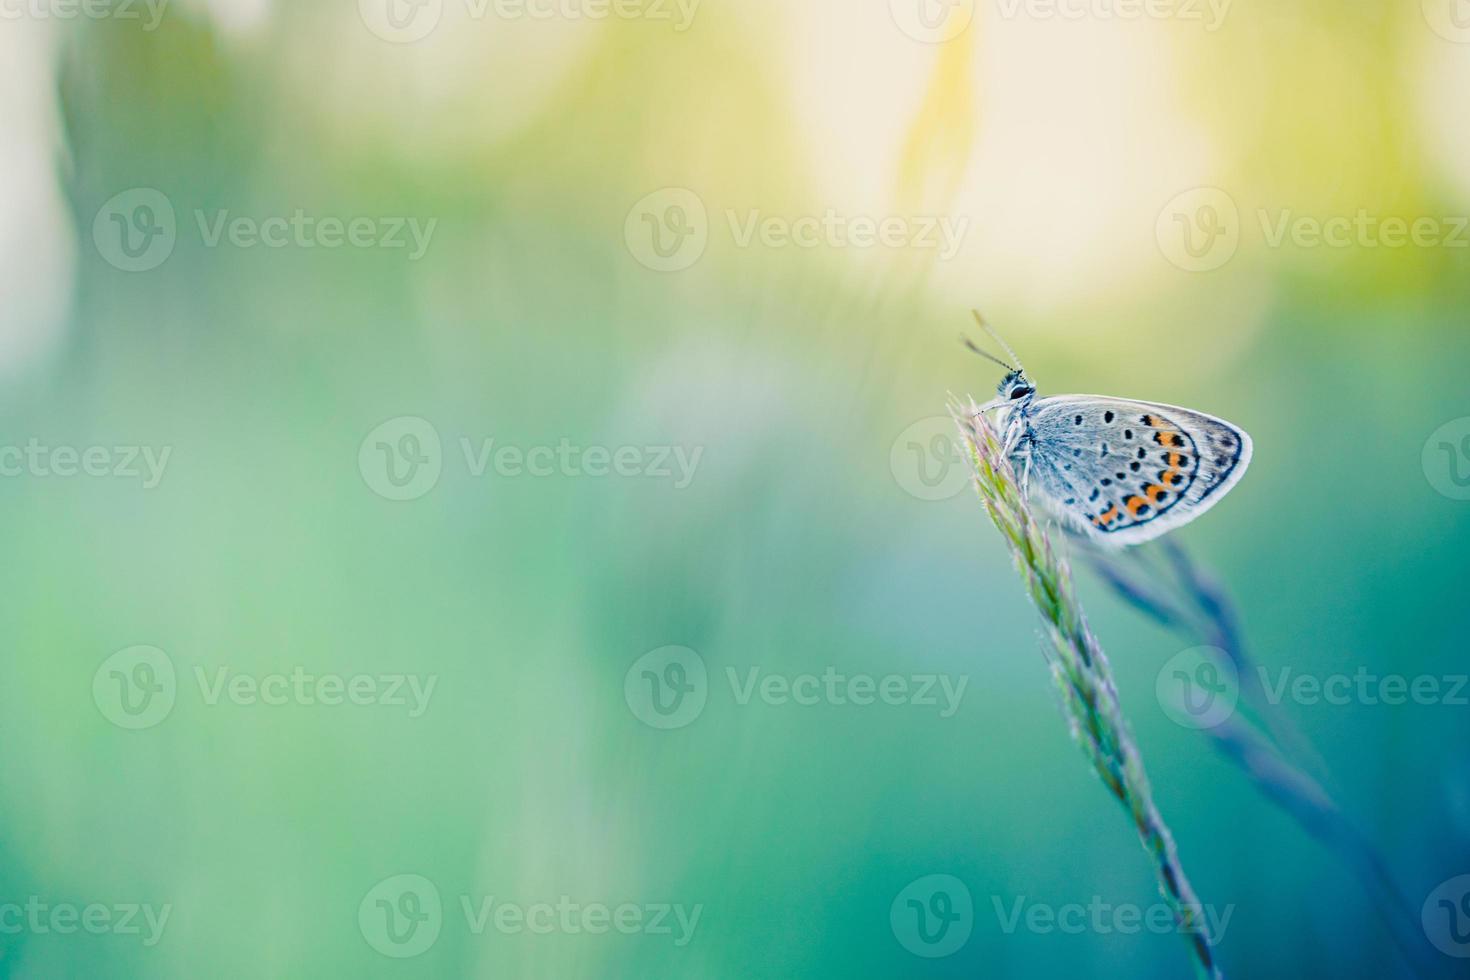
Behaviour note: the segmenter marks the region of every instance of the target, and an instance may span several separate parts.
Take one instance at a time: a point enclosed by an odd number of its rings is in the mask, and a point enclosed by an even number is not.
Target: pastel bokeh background
[[[1185,640],[1146,621],[1085,574],[1081,588],[1192,883],[1223,924],[1218,950],[1228,976],[1457,976],[1469,954],[1470,784],[1466,582],[1470,579],[1470,8],[1456,2],[891,0],[564,0],[210,0],[90,5],[30,0],[0,10],[0,518],[6,670],[0,688],[0,966],[14,977],[277,977],[1188,976],[1181,939],[1093,910],[1160,903],[1131,827],[1068,739],[1020,586],[947,444],[946,393],[989,395],[998,373],[955,341],[977,306],[1006,334],[1045,393],[1104,392],[1196,407],[1236,421],[1255,436],[1253,469],[1222,505],[1177,536],[1234,594],[1250,646],[1271,678],[1433,678],[1438,695],[1402,703],[1286,695],[1281,708],[1320,752],[1324,782],[1391,868],[1422,949],[1401,953],[1362,882],[1158,696]],[[909,916],[934,874],[952,903],[936,934]]]

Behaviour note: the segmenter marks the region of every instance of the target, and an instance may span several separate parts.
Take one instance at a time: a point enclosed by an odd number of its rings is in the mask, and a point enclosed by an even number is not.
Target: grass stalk
[[[995,429],[974,405],[950,405],[975,471],[975,483],[983,505],[1010,550],[1028,595],[1040,613],[1048,646],[1044,648],[1074,737],[1107,789],[1124,806],[1153,865],[1160,889],[1174,913],[1176,926],[1187,941],[1197,976],[1210,980],[1222,978],[1202,906],[1192,888],[1180,862],[1173,837],[1155,805],[1141,756],[1122,711],[1106,656],[1090,629],[1073,587],[1069,567],[1059,553],[1047,529],[1033,516]]]

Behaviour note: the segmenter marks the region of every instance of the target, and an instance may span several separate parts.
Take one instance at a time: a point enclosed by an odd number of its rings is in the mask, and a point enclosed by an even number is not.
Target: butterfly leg
[[[1013,466],[1018,466],[1021,471],[1021,486],[1023,498],[1029,498],[1029,485],[1035,444],[1027,438],[1028,428],[1024,416],[1014,413],[1008,421],[1003,444],[1003,453]]]
[[[1011,463],[1020,463],[1020,497],[1024,500],[1030,500],[1030,448],[1023,450],[1011,457]]]
[[[1024,420],[1018,415],[1014,415],[1008,420],[1003,446],[1003,452],[1008,458],[1016,453],[1025,432]]]

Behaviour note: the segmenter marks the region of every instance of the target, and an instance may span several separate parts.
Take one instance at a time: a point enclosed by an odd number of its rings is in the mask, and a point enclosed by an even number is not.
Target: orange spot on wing
[[[1162,446],[1173,448],[1183,446],[1183,441],[1177,432],[1162,430],[1155,434],[1155,441]]]
[[[1150,502],[1157,503],[1161,497],[1168,493],[1166,488],[1158,484],[1149,484],[1144,488]]]
[[[1146,508],[1148,504],[1144,497],[1135,495],[1129,498],[1126,502],[1126,506],[1131,516],[1137,517],[1141,509]]]
[[[1166,468],[1160,472],[1159,477],[1161,483],[1169,487],[1175,487],[1185,482],[1182,472],[1185,457],[1181,453],[1175,452],[1171,450],[1166,455]],[[1177,433],[1169,431],[1162,431],[1156,434],[1156,439],[1166,446],[1175,447],[1182,446],[1182,441]]]
[[[1093,518],[1093,523],[1100,527],[1105,527],[1121,515],[1116,504],[1114,504],[1105,512]]]

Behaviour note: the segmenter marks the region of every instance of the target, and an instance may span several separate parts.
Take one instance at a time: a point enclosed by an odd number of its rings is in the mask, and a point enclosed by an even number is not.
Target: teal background
[[[1009,21],[990,6],[947,45],[907,38],[881,2],[791,9],[757,1],[705,0],[687,32],[641,21],[448,24],[417,45],[380,41],[347,3],[172,7],[156,32],[123,22],[0,22],[13,67],[0,106],[17,138],[6,164],[0,444],[172,447],[164,479],[0,477],[0,627],[8,641],[0,700],[0,902],[170,904],[162,940],[21,930],[0,936],[0,965],[13,977],[1187,976],[1185,946],[1175,935],[1004,931],[992,904],[1158,903],[1135,833],[1070,741],[1018,580],[972,493],[916,497],[909,427],[943,412],[947,392],[989,396],[998,373],[955,342],[977,306],[1006,334],[1045,393],[1102,392],[1200,407],[1252,432],[1257,456],[1239,488],[1180,537],[1235,595],[1251,652],[1273,672],[1464,675],[1470,502],[1445,496],[1422,451],[1437,428],[1467,416],[1467,249],[1268,246],[1254,220],[1258,207],[1314,215],[1456,216],[1470,208],[1470,178],[1458,149],[1470,48],[1441,38],[1414,4],[1240,3],[1217,33],[1180,23]],[[1231,914],[1219,951],[1228,976],[1410,976],[1354,876],[1154,697],[1159,668],[1189,642],[1142,619],[1084,573],[1080,596],[1110,659],[1162,811],[1201,899]],[[1470,707],[1284,704],[1326,761],[1334,796],[1381,848],[1416,916],[1433,888],[1470,870]],[[803,216],[830,207],[848,215],[965,215],[971,231],[954,259],[915,249],[737,246],[723,209]],[[429,251],[206,248],[192,212],[384,216],[438,219]],[[458,908],[460,898],[703,907],[691,942],[661,935],[471,932]],[[435,675],[423,716],[390,705],[207,704],[193,677],[223,667],[242,674]],[[703,451],[693,479],[470,474],[459,439],[521,446],[680,446]],[[729,669],[775,674],[947,675],[967,683],[953,717],[920,705],[738,702]],[[1144,46],[1159,74],[1128,90],[1083,64],[1054,84],[1078,114],[1017,129],[1031,90],[993,73],[1023,25],[1026,44]],[[1154,235],[1165,202],[1195,186],[1226,187],[1243,216],[1239,251],[1213,272],[1178,269]],[[110,264],[91,234],[99,207],[135,186],[159,189],[178,211],[178,244],[158,268],[130,274]],[[710,212],[707,251],[681,272],[648,269],[623,231],[634,203],[665,186],[692,189]],[[177,703],[162,722],[136,732],[114,725],[91,692],[104,660],[140,643],[165,651],[178,675]],[[359,925],[359,906],[380,881],[404,873],[429,879],[445,905],[439,938],[414,958],[382,956]],[[442,439],[442,476],[416,500],[384,500],[358,461],[367,434],[401,415],[426,419]],[[889,922],[895,897],[929,874],[954,875],[973,896],[972,934],[951,956],[913,956]],[[623,693],[635,661],[669,644],[695,650],[708,670],[705,708],[683,728],[645,725]],[[1087,153],[1058,157],[1045,132],[1118,111],[1100,158],[1161,175],[1125,182]],[[1165,90],[1174,114],[1138,120],[1125,95]],[[1464,963],[1430,950],[1446,977]]]

